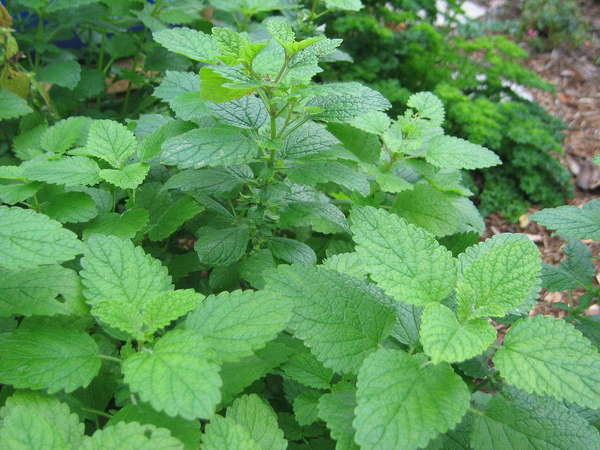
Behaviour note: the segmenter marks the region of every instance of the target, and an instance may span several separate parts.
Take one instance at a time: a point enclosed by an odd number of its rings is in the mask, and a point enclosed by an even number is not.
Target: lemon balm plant
[[[541,265],[536,247],[523,235],[504,234],[476,245],[483,225],[461,182],[461,170],[489,167],[500,162],[490,150],[442,133],[443,107],[434,95],[420,92],[409,99],[409,111],[393,120],[383,112],[391,105],[378,93],[356,82],[317,84],[311,81],[341,41],[318,36],[298,40],[286,20],[274,16],[246,34],[227,27],[214,27],[210,35],[190,28],[174,28],[153,33],[158,44],[202,64],[198,72],[169,71],[154,93],[166,107],[126,124],[73,116],[30,138],[18,164],[1,166],[0,247],[0,380],[1,384],[0,440],[5,448],[152,448],[255,449],[322,448],[405,449],[422,448],[597,448],[600,444],[597,430],[590,424],[600,403],[597,349],[570,324],[548,317],[526,317],[539,288]],[[513,323],[506,336],[499,336],[492,319]],[[443,205],[445,213],[433,215],[427,211],[430,204]]]

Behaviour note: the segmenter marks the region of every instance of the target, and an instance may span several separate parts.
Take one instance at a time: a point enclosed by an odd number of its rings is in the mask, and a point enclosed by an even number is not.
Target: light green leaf
[[[10,205],[14,205],[22,202],[30,198],[38,192],[43,186],[43,184],[38,182],[33,182],[29,183],[22,183],[0,184],[0,202]]]
[[[600,435],[596,429],[584,419],[560,403],[552,399],[525,394],[513,389],[495,395],[486,403],[481,415],[473,415],[471,442],[473,448],[496,450],[521,450],[560,449],[585,450],[600,449]]]
[[[200,97],[205,100],[217,103],[235,100],[251,93],[256,89],[253,87],[246,87],[247,83],[242,84],[243,87],[234,87],[235,83],[218,71],[216,67],[212,67],[204,66],[199,72],[201,83]],[[222,72],[224,66],[219,66]],[[231,69],[235,71],[236,68]]]
[[[341,141],[342,145],[361,161],[372,164],[378,164],[381,151],[381,143],[378,137],[370,133],[365,132],[347,124],[335,123],[329,123],[327,129],[332,132],[335,137]]]
[[[279,157],[285,159],[295,159],[304,157],[312,154],[316,154],[326,150],[339,143],[338,139],[330,133],[321,125],[314,122],[308,122],[291,133],[286,138],[281,149],[278,153]]]
[[[268,246],[274,256],[290,264],[305,264],[312,265],[316,264],[317,260],[316,254],[311,247],[304,243],[293,239],[277,237],[271,237],[268,242]]]
[[[425,358],[421,355],[414,356],[397,350],[380,349],[367,358],[359,371],[357,385],[357,407],[355,411],[356,417],[353,424],[356,431],[355,441],[363,448],[374,450],[394,450],[413,449],[423,447],[439,433],[444,433],[457,425],[469,407],[470,393],[466,385],[449,364],[423,365]]]
[[[165,140],[178,135],[195,128],[192,123],[177,120],[173,120],[166,123],[147,136],[145,138],[142,142],[140,152],[140,160],[144,162],[152,161],[159,155],[162,150],[162,145]]]
[[[560,236],[582,239],[600,240],[600,198],[589,202],[581,208],[573,206],[562,206],[555,208],[548,208],[540,211],[531,216],[533,220],[550,229],[554,229]]]
[[[253,95],[248,95],[238,99],[226,102],[218,103],[210,103],[209,108],[213,116],[226,124],[240,128],[251,129],[258,129],[265,123],[268,117],[268,113],[265,106],[261,100]]]
[[[580,241],[573,239],[569,239],[568,244],[563,251],[567,257],[566,259],[556,266],[544,264],[542,271],[542,287],[550,291],[554,292],[579,288],[589,286],[596,272],[592,259],[592,254],[590,248]]]
[[[540,284],[541,261],[538,248],[528,239],[514,239],[503,244],[498,245],[484,253],[476,259],[464,270],[459,278],[456,289],[458,306],[458,313],[460,318],[469,318],[493,316],[502,316],[511,309],[519,307]]]
[[[424,230],[409,224],[401,218],[380,209],[366,207],[353,210],[352,217],[352,229],[357,246],[356,250],[372,277],[387,293],[406,303],[417,305],[441,301],[452,291],[456,278],[456,263],[450,252],[436,242],[434,238]]]
[[[550,317],[538,315],[520,321],[513,325],[505,336],[504,344],[496,353],[493,360],[495,366],[508,383],[528,392],[543,395],[550,395],[560,400],[564,400],[595,409],[600,408],[600,354],[580,332],[567,322]]]
[[[312,424],[318,420],[318,405],[319,399],[322,394],[322,392],[315,390],[306,390],[295,397],[292,404],[296,421],[302,426],[307,426]]]
[[[196,200],[186,195],[173,202],[165,209],[161,211],[155,222],[148,231],[148,236],[150,240],[157,241],[163,240],[174,233],[186,222],[202,212],[203,208]]]
[[[430,304],[425,307],[421,319],[421,340],[425,353],[431,357],[432,362],[436,364],[443,361],[451,363],[461,362],[483,353],[496,339],[496,329],[484,319],[475,319],[460,323],[452,310],[440,304]]]
[[[209,423],[206,427],[202,440],[204,444],[202,446],[203,450],[222,450],[227,449],[262,450],[262,448],[252,437],[249,431],[243,426],[238,423],[234,420],[229,418],[225,418],[219,415],[214,415]]]
[[[155,90],[153,94],[155,96],[170,104],[182,94],[189,92],[197,92],[200,88],[200,79],[198,74],[193,72],[184,72],[167,70],[163,79],[159,85]]]
[[[334,255],[326,259],[322,264],[326,268],[352,276],[361,279],[366,279],[368,275],[368,270],[363,265],[359,255],[356,253],[343,253]]]
[[[36,74],[37,80],[57,85],[72,90],[77,86],[81,78],[81,66],[76,61],[68,60],[66,61],[56,61],[38,70]]]
[[[31,268],[41,265],[59,263],[72,259],[83,251],[83,246],[74,233],[64,228],[57,222],[42,214],[16,207],[10,207],[0,206],[0,266],[9,269],[16,269]]]
[[[355,191],[364,196],[368,195],[370,191],[370,184],[365,174],[359,170],[336,161],[311,161],[306,163],[292,168],[287,171],[288,177],[291,181],[301,184],[314,185],[332,182],[344,187],[351,191]]]
[[[500,158],[493,152],[481,146],[459,138],[443,135],[433,137],[426,144],[427,149],[425,159],[430,163],[440,168],[455,169],[479,169],[494,166],[501,164]]]
[[[131,391],[138,394],[142,400],[148,402],[158,411],[164,411],[171,416],[178,415],[186,419],[207,418],[212,416],[221,397],[220,388],[222,383],[219,374],[219,366],[213,362],[214,353],[198,334],[187,330],[175,330],[169,332],[157,341],[151,352],[136,353],[125,360],[123,364],[124,381],[130,386]]]
[[[16,388],[47,389],[50,394],[62,390],[68,393],[78,388],[87,386],[97,374],[101,364],[98,356],[99,350],[97,344],[86,332],[66,327],[57,326],[53,327],[48,326],[34,330],[18,330],[0,335],[0,383],[12,385]]]
[[[81,140],[84,131],[92,121],[86,117],[79,117],[75,116],[59,121],[43,133],[40,139],[40,144],[41,148],[49,152],[59,153],[63,153],[74,146],[77,142]]]
[[[361,0],[325,0],[326,5],[328,8],[335,9],[355,11],[361,10],[363,6]]]
[[[341,383],[333,388],[331,392],[321,396],[318,403],[318,413],[319,417],[326,422],[327,426],[330,430],[332,438],[336,439],[336,450],[358,450],[358,446],[354,441],[354,437],[355,431],[352,425],[354,418],[354,411],[356,407],[356,392],[353,386]]]
[[[216,266],[226,266],[239,260],[245,254],[249,239],[249,229],[245,226],[218,229],[200,229],[198,239],[195,244],[194,248],[197,253],[201,263]]]
[[[300,344],[299,348],[295,351],[288,361],[281,367],[285,375],[306,386],[317,389],[329,389],[334,373],[331,369],[324,367],[306,347]]]
[[[87,437],[84,441],[81,450],[103,450],[120,448],[130,450],[147,450],[151,449],[170,450],[183,450],[183,443],[171,436],[170,431],[164,428],[158,428],[152,425],[141,425],[135,422],[129,423],[121,422],[114,425],[108,426],[101,430],[97,430],[91,437]]]
[[[414,185],[397,175],[393,174],[389,174],[377,173],[375,175],[375,179],[380,188],[383,192],[394,193],[399,193],[408,190],[412,190],[414,187]]]
[[[373,286],[355,278],[317,266],[295,265],[297,266],[280,266],[277,270],[266,274],[267,289],[279,298],[291,301],[294,307],[290,326],[294,331],[296,337],[302,339],[324,366],[343,373],[355,373],[365,357],[379,346],[381,341],[388,336],[395,322],[394,310],[388,305],[392,302]]]
[[[84,424],[80,423],[77,415],[70,412],[69,407],[56,399],[37,392],[17,391],[8,398],[4,407],[0,412],[2,419],[0,427],[0,440],[4,449],[10,450],[14,449],[43,450],[59,450],[80,448],[84,435]]]
[[[38,159],[26,162],[23,166],[24,167],[23,176],[30,180],[41,181],[48,183],[68,186],[95,185],[100,181],[99,173],[100,169],[97,163],[93,160],[84,156],[64,156],[59,159],[51,160]]]
[[[429,119],[434,126],[441,126],[444,120],[445,114],[444,105],[438,97],[429,92],[418,92],[410,96],[407,101],[407,106],[416,110],[419,116],[423,118]]]
[[[130,209],[121,214],[117,213],[102,213],[87,225],[83,233],[85,239],[96,232],[97,234],[112,235],[121,238],[133,238],[139,231],[143,229],[149,219],[149,211],[139,208],[134,209]]]
[[[48,203],[44,206],[44,211],[49,217],[62,223],[80,223],[89,221],[98,215],[96,204],[92,198],[87,194],[83,192],[64,192],[50,197]]]
[[[250,283],[254,288],[263,289],[265,285],[263,274],[266,270],[271,269],[276,267],[276,264],[272,254],[268,249],[262,249],[240,261],[239,271],[241,278]]]
[[[246,429],[249,433],[253,440],[257,443],[261,450],[285,450],[288,442],[284,439],[283,432],[279,429],[277,417],[271,407],[256,394],[251,394],[238,397],[227,410],[226,417],[232,420]]]
[[[185,27],[161,30],[153,33],[154,40],[169,50],[175,53],[180,54],[196,61],[201,61],[207,63],[216,63],[220,55],[219,48],[210,35],[208,35],[202,32]]]
[[[230,293],[224,292],[216,296],[211,295],[187,317],[185,324],[186,328],[192,330],[203,337],[204,341],[218,352],[218,358],[223,361],[235,361],[252,354],[258,349],[262,348],[268,342],[274,339],[278,333],[284,329],[291,316],[291,305],[286,301],[265,291],[243,291],[237,290]]]
[[[295,35],[289,22],[283,17],[279,16],[275,16],[268,19],[264,22],[266,28],[269,33],[275,40],[281,44],[292,43],[295,39]]]
[[[93,3],[97,3],[99,0],[51,0],[48,5],[46,11],[50,12],[54,12],[59,11],[65,9],[69,9],[78,7]]]
[[[142,302],[149,297],[153,297],[161,292],[172,290],[171,280],[166,269],[159,261],[144,253],[142,247],[135,247],[131,241],[112,236],[95,234],[88,239],[84,256],[81,260],[82,269],[80,273],[85,288],[84,293],[89,303],[93,304],[99,301],[115,298],[121,298],[132,303]]]
[[[100,170],[99,174],[102,179],[114,185],[123,189],[134,189],[142,183],[146,177],[149,170],[150,166],[144,163],[136,163],[127,165],[121,169],[104,169]]]
[[[258,155],[258,148],[255,142],[245,136],[241,132],[228,128],[208,128],[191,130],[178,136],[166,140],[162,147],[161,163],[169,165],[174,165],[180,168],[199,168],[209,166],[223,166],[246,163],[256,159]]]
[[[122,167],[129,157],[137,151],[138,147],[137,141],[133,133],[120,123],[110,120],[96,120],[92,122],[89,131],[86,146],[82,151],[85,155],[97,157],[104,160],[114,167],[118,168]]]
[[[33,112],[33,109],[28,105],[26,101],[11,91],[0,87],[0,120],[17,118]]]
[[[195,91],[193,92],[188,92],[178,95],[176,98],[169,102],[171,108],[174,112],[177,118],[184,120],[193,120],[202,118],[209,115],[208,103],[202,97],[200,91]]]
[[[388,115],[379,111],[370,111],[356,117],[350,121],[351,125],[359,129],[372,134],[381,135],[385,133],[391,125],[391,121]]]

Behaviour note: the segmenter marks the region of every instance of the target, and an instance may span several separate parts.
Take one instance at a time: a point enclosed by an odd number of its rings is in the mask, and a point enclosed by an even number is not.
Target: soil
[[[526,65],[556,87],[555,93],[533,90],[532,94],[535,100],[543,106],[552,114],[560,118],[567,124],[568,128],[565,132],[564,153],[559,160],[572,172],[576,195],[568,203],[579,207],[591,200],[600,198],[600,168],[592,163],[592,157],[600,152],[600,2],[591,0],[581,0],[581,6],[589,23],[589,39],[576,48],[555,48],[546,52],[531,53]],[[561,250],[565,242],[555,237],[548,231],[528,218],[540,208],[531,208],[528,214],[521,217],[518,224],[510,224],[499,214],[492,214],[486,219],[487,237],[504,232],[518,232],[527,234],[540,249],[544,262],[554,264],[560,262],[563,256]],[[565,312],[553,305],[558,302],[567,302],[567,293],[553,293],[542,291],[537,305],[531,314],[550,314],[562,317]],[[594,256],[600,257],[600,242],[587,241]],[[479,2],[494,9],[502,6],[498,0]],[[591,305],[586,314],[600,314],[600,305]],[[600,272],[600,261],[597,261],[597,267]],[[600,283],[600,273],[595,276]],[[576,299],[582,292],[575,292]]]

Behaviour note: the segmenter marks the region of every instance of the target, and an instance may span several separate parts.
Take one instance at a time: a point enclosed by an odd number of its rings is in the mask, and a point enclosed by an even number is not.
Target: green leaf
[[[33,109],[28,105],[26,101],[11,91],[0,87],[0,120],[17,118],[33,112]]]
[[[136,163],[127,165],[121,169],[104,169],[100,170],[99,174],[102,179],[114,185],[123,189],[134,189],[142,183],[146,177],[149,170],[150,166],[144,163]]]
[[[76,61],[69,60],[54,62],[38,70],[36,74],[37,80],[57,85],[72,90],[77,86],[81,78],[81,66]]]
[[[50,394],[62,390],[68,393],[78,388],[87,386],[97,374],[101,364],[98,356],[99,350],[94,340],[85,332],[67,327],[53,326],[33,330],[19,329],[13,332],[0,335],[0,383],[12,385],[16,388],[47,389]]]
[[[482,254],[466,267],[459,278],[456,289],[459,317],[468,318],[495,316],[502,317],[511,309],[519,307],[539,285],[540,281],[541,263],[538,249],[530,240],[524,239],[513,239],[503,244],[499,244]]]
[[[198,450],[200,443],[200,429],[195,421],[186,420],[179,417],[170,417],[163,413],[156,411],[146,404],[128,404],[116,412],[108,422],[108,426],[112,426],[122,422],[129,423],[136,422],[143,425],[154,425],[154,426],[168,429],[174,437],[183,443],[186,450]]]
[[[80,423],[77,415],[70,412],[69,407],[56,399],[37,392],[17,391],[7,399],[4,407],[1,411],[2,420],[0,428],[0,441],[5,449],[28,449],[59,450],[80,448],[84,435],[84,424]]]
[[[592,259],[592,253],[588,246],[577,240],[569,239],[567,247],[563,250],[567,258],[557,266],[544,264],[542,271],[542,287],[550,291],[556,292],[590,286],[593,278],[596,272]]]
[[[153,33],[154,40],[172,52],[185,56],[193,60],[208,63],[216,63],[220,55],[219,48],[210,35],[208,35],[202,32],[185,27],[176,28],[161,30]]]
[[[64,228],[57,222],[42,214],[20,208],[0,206],[0,266],[9,269],[19,269],[32,268],[41,265],[59,263],[72,259],[83,251],[83,246],[74,233]]]
[[[170,431],[164,428],[158,428],[152,425],[141,425],[135,422],[129,423],[121,422],[96,431],[91,437],[87,437],[80,448],[83,450],[104,450],[112,448],[121,448],[131,450],[146,450],[150,449],[173,450],[180,450],[184,448],[182,443],[178,440],[171,436]]]
[[[148,402],[158,411],[164,411],[171,416],[178,415],[186,419],[207,418],[212,416],[221,396],[219,391],[222,383],[219,374],[219,366],[213,362],[213,352],[200,336],[189,330],[175,330],[169,332],[157,341],[151,352],[136,353],[125,360],[123,364],[124,381],[130,386],[131,391],[138,394],[142,400]]]
[[[267,249],[263,249],[243,259],[240,263],[239,269],[241,278],[247,281],[254,287],[258,289],[263,289],[265,285],[263,274],[266,270],[271,269],[276,267],[276,264],[271,252]]]
[[[83,192],[65,192],[50,197],[48,203],[44,206],[44,211],[49,217],[62,223],[75,223],[86,222],[96,217],[98,213],[96,204],[92,198],[87,194]]]
[[[377,135],[381,135],[385,133],[391,125],[391,121],[387,114],[379,111],[370,111],[354,118],[350,122],[351,125],[363,131]]]
[[[482,414],[473,415],[471,442],[473,448],[496,450],[502,449],[521,450],[555,449],[559,448],[584,450],[591,449],[600,449],[600,435],[596,429],[584,419],[557,401],[547,398],[528,395],[516,390],[512,389],[495,395],[486,403]]]
[[[201,86],[200,95],[201,99],[217,103],[231,101],[245,96],[253,92],[256,88],[238,87],[231,87],[232,81],[220,73],[213,67],[208,67],[206,66],[201,68],[199,73],[201,82]]]
[[[425,158],[428,162],[440,168],[453,169],[479,169],[494,166],[501,164],[500,158],[493,152],[481,146],[459,138],[443,135],[432,137],[426,144],[427,150]]]
[[[85,239],[92,234],[96,234],[112,235],[121,238],[133,238],[139,231],[143,229],[149,219],[149,212],[140,208],[128,210],[121,214],[117,213],[102,213],[87,225],[83,233]]]
[[[347,124],[335,123],[329,123],[327,129],[332,132],[335,137],[340,140],[343,146],[362,161],[368,163],[375,164],[379,162],[381,150],[381,143],[378,137],[370,133],[365,132]]]
[[[172,290],[171,280],[166,269],[159,261],[144,253],[143,248],[135,247],[131,241],[112,236],[95,234],[88,239],[84,256],[81,260],[82,269],[80,273],[84,287],[84,293],[87,299],[91,304],[113,298],[120,298],[135,304],[143,301],[164,291]]]
[[[441,301],[452,291],[456,278],[456,262],[445,248],[439,245],[432,236],[422,229],[409,224],[401,218],[380,209],[366,207],[354,210],[351,217],[354,239],[357,244],[356,250],[362,260],[363,266],[367,268],[372,277],[387,293],[406,303],[417,305]]]
[[[206,427],[202,440],[203,442],[202,449],[207,450],[239,449],[250,450],[262,450],[261,446],[253,439],[249,431],[243,426],[238,424],[235,420],[216,415],[211,418],[210,422]]]
[[[496,339],[496,329],[485,319],[475,319],[460,323],[452,310],[440,304],[430,304],[425,307],[421,319],[421,340],[425,353],[431,357],[432,362],[436,364],[443,361],[451,363],[461,362],[483,353]]]
[[[508,383],[528,392],[543,395],[550,395],[560,400],[565,400],[591,408],[600,408],[600,355],[587,339],[571,325],[563,321],[551,317],[539,315],[518,321],[506,334],[503,345],[494,356],[494,364],[502,376]]]
[[[336,254],[326,259],[322,264],[326,268],[352,276],[359,279],[366,279],[368,275],[368,271],[366,267],[364,267],[358,253],[343,253],[341,254]]]
[[[311,161],[306,163],[292,168],[288,170],[288,178],[295,183],[311,185],[315,186],[318,184],[332,182],[344,187],[351,191],[355,191],[364,196],[370,195],[370,184],[365,174],[359,170],[355,169],[336,161]]]
[[[322,152],[339,143],[338,139],[326,130],[325,127],[314,122],[307,122],[291,133],[286,138],[281,149],[278,152],[279,157],[283,159],[295,159]]]
[[[161,163],[168,165],[174,165],[182,169],[191,168],[199,168],[209,166],[223,166],[246,163],[255,160],[258,155],[258,148],[255,142],[245,136],[241,132],[228,128],[208,128],[191,130],[178,136],[168,139],[162,147]]]
[[[333,388],[331,392],[321,396],[318,403],[318,413],[319,417],[326,422],[327,426],[330,430],[332,438],[336,439],[336,450],[358,450],[358,446],[354,441],[354,437],[355,431],[352,425],[354,418],[354,413],[356,406],[356,392],[354,387],[343,383],[339,383]]]
[[[363,6],[361,0],[325,0],[327,8],[345,10],[356,11],[361,10]]]
[[[40,183],[36,182],[30,183],[14,183],[2,185],[0,183],[0,202],[10,205],[14,205],[22,202],[32,197],[44,186]]]
[[[295,35],[289,22],[283,17],[279,16],[280,17],[272,17],[264,21],[264,23],[268,32],[275,40],[281,44],[292,43],[295,39]]]
[[[261,100],[253,95],[248,95],[238,99],[226,102],[218,103],[210,103],[209,108],[214,117],[228,125],[240,128],[251,129],[258,129],[265,123],[269,116],[265,106]]]
[[[219,229],[220,230],[204,228],[199,231],[198,239],[195,244],[194,248],[197,253],[201,263],[216,266],[226,266],[239,260],[245,253],[250,238],[247,226],[238,226],[235,227]]]
[[[449,364],[423,365],[425,358],[421,355],[414,356],[398,350],[380,349],[367,358],[359,371],[357,385],[357,407],[355,411],[356,417],[353,423],[356,430],[355,441],[363,448],[389,450],[416,449],[424,446],[439,433],[444,433],[457,425],[469,407],[470,393],[466,385]]]
[[[558,234],[565,237],[571,237],[581,239],[585,239],[600,240],[600,198],[589,202],[581,208],[573,206],[562,206],[555,208],[549,208],[538,212],[531,216],[533,220],[550,229],[555,229]]]
[[[303,264],[314,265],[317,261],[317,257],[313,249],[306,244],[297,240],[287,238],[273,237],[268,240],[268,246],[274,256],[290,264]]]
[[[64,156],[59,159],[51,160],[38,159],[29,161],[23,165],[24,169],[23,176],[30,180],[41,181],[48,183],[68,186],[95,185],[100,181],[99,173],[100,169],[97,163],[93,160],[84,156]]]
[[[407,101],[407,106],[416,110],[418,114],[421,118],[429,119],[434,126],[441,126],[444,121],[445,114],[444,105],[438,97],[429,92],[418,92],[410,96]]]
[[[279,429],[277,417],[271,407],[256,394],[251,394],[238,397],[227,410],[226,417],[232,420],[246,429],[249,433],[253,440],[257,443],[261,450],[285,450],[288,442],[284,439],[283,432]]]
[[[394,310],[389,305],[391,301],[373,286],[355,278],[317,266],[296,265],[298,266],[280,266],[277,271],[266,273],[267,289],[281,299],[287,299],[292,302],[294,308],[290,326],[298,338],[302,339],[324,366],[343,373],[355,373],[365,357],[379,346],[382,340],[388,336],[395,322]]]
[[[45,151],[56,153],[63,153],[74,146],[77,142],[81,140],[82,135],[91,122],[91,119],[84,117],[71,117],[58,122],[44,132],[40,139],[40,145]]]
[[[112,166],[116,168],[122,167],[129,157],[137,151],[138,145],[134,135],[123,125],[117,122],[110,120],[94,120],[90,127],[86,146],[83,150],[83,153],[88,156],[93,156],[104,160]]]
[[[142,142],[140,152],[140,159],[144,162],[152,161],[159,155],[162,150],[162,144],[168,139],[190,130],[194,128],[193,124],[177,120],[173,120],[166,123],[147,136],[145,138]]]
[[[204,341],[218,352],[218,358],[222,361],[235,361],[252,354],[276,337],[278,333],[284,329],[291,316],[291,305],[281,298],[264,291],[245,291],[237,290],[232,292],[224,292],[216,296],[212,295],[206,298],[202,304],[186,317],[185,327],[202,336]]]
[[[302,426],[307,426],[312,424],[318,420],[318,405],[319,399],[322,394],[320,391],[314,390],[306,390],[293,399],[293,408],[296,421]]]
[[[192,120],[202,118],[209,115],[209,110],[207,102],[202,97],[200,91],[195,91],[193,92],[187,92],[179,95],[169,103],[177,118],[184,120]]]
[[[316,113],[314,117],[324,121],[345,122],[350,121],[356,117],[367,112],[374,111],[383,111],[388,109],[392,106],[387,99],[378,92],[359,83],[353,82],[345,83],[330,83],[322,86],[321,93],[308,101],[307,105],[311,107],[319,108],[320,112]]]
[[[285,375],[306,386],[317,389],[329,389],[334,373],[331,369],[324,367],[308,349],[301,344],[299,347],[285,364],[281,368]]]
[[[162,241],[174,233],[185,223],[203,211],[203,207],[195,200],[192,197],[185,195],[169,205],[166,209],[162,210],[154,223],[148,232],[149,239],[153,241]]]
[[[59,11],[65,9],[69,9],[78,7],[97,2],[99,0],[54,0],[49,2],[46,11],[50,12],[54,12]]]
[[[200,88],[200,79],[198,74],[193,72],[186,72],[167,70],[163,79],[159,85],[155,90],[153,94],[155,96],[170,104],[182,94],[190,92],[198,92]]]

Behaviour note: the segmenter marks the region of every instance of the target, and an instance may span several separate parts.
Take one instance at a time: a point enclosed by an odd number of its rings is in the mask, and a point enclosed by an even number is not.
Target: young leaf
[[[83,192],[66,192],[50,196],[46,205],[44,211],[49,217],[62,223],[77,223],[86,222],[92,219],[98,215],[96,204],[92,198],[87,194]]]
[[[544,226],[551,229],[555,229],[560,236],[582,239],[600,240],[600,198],[589,202],[581,208],[573,206],[562,206],[555,208],[549,208],[538,212],[531,216],[532,219]]]
[[[81,78],[81,67],[78,62],[71,60],[53,62],[37,71],[36,76],[37,80],[57,85],[72,90],[77,86]]]
[[[494,357],[494,364],[508,383],[528,392],[544,395],[550,395],[560,400],[564,400],[595,409],[600,408],[600,355],[587,339],[569,323],[551,317],[540,315],[521,320],[511,327],[504,339],[504,344]]]
[[[211,229],[200,229],[198,239],[194,247],[201,263],[216,266],[226,266],[239,260],[245,254],[249,239],[249,230],[245,225],[217,230]]]
[[[127,209],[123,214],[109,212],[101,214],[88,224],[83,232],[83,236],[87,239],[90,235],[95,234],[111,235],[120,238],[133,238],[139,231],[143,229],[149,219],[149,214],[147,210],[140,208]]]
[[[196,61],[201,61],[207,63],[216,63],[220,53],[219,49],[212,37],[202,32],[185,27],[176,28],[161,30],[153,33],[154,40],[169,50],[175,53],[180,54]]]
[[[354,418],[354,412],[356,408],[356,391],[354,387],[346,384],[340,383],[333,388],[331,392],[321,396],[318,403],[318,413],[319,417],[326,422],[328,428],[330,429],[331,435],[337,442],[336,449],[354,450],[358,450],[358,446],[354,441],[354,437],[355,431],[352,425]]]
[[[185,195],[174,202],[170,203],[168,207],[160,212],[160,215],[156,218],[155,222],[148,231],[148,236],[151,241],[159,241],[163,240],[174,233],[186,222],[202,212],[203,208],[196,200],[189,196]]]
[[[186,419],[207,418],[212,416],[221,396],[219,391],[222,383],[219,374],[219,367],[213,361],[214,353],[201,337],[192,331],[175,330],[169,332],[157,341],[151,352],[136,353],[125,360],[123,364],[124,379],[132,391],[138,394],[142,400],[148,402],[159,411],[164,411],[171,416],[178,415]]]
[[[92,159],[82,156],[64,156],[59,159],[53,160],[35,159],[24,164],[23,176],[29,180],[42,181],[48,183],[68,186],[95,185],[100,181],[99,173],[100,169],[97,163]]]
[[[238,99],[226,102],[218,103],[210,103],[209,108],[213,116],[228,125],[240,128],[251,129],[258,129],[265,123],[268,118],[268,113],[262,101],[253,95],[248,95]]]
[[[249,431],[243,426],[238,423],[234,420],[229,418],[225,418],[219,415],[214,415],[211,419],[210,423],[206,426],[205,432],[202,438],[203,443],[202,448],[206,450],[240,449],[249,450],[264,450],[252,437]]]
[[[121,422],[96,431],[91,437],[86,437],[80,450],[103,450],[111,448],[125,448],[133,450],[159,449],[170,450],[182,450],[183,446],[180,441],[171,436],[171,433],[166,428],[158,428],[152,425],[141,425],[135,422],[129,423]]]
[[[45,131],[40,138],[40,145],[45,151],[56,153],[63,153],[74,146],[81,138],[84,131],[93,120],[86,117],[79,117],[75,116],[60,121]]]
[[[121,168],[130,156],[137,151],[138,145],[134,135],[123,125],[117,122],[110,120],[96,120],[92,122],[89,131],[86,146],[82,151],[86,156],[93,156],[104,160],[116,168]]]
[[[357,407],[355,411],[356,417],[353,423],[356,430],[355,440],[361,447],[374,450],[405,449],[416,449],[424,446],[439,433],[444,433],[458,424],[469,407],[470,399],[469,389],[459,376],[455,374],[450,365],[444,363],[436,365],[422,365],[427,360],[421,355],[414,356],[397,350],[380,349],[367,358],[359,371],[357,385]]]
[[[238,290],[230,293],[224,292],[216,296],[208,296],[201,305],[188,315],[185,324],[186,328],[202,336],[204,341],[218,352],[218,358],[222,361],[235,361],[252,354],[256,351],[275,338],[278,333],[284,329],[291,315],[291,305],[286,301],[268,292],[248,290],[244,291]]]
[[[312,424],[318,420],[318,403],[322,393],[316,390],[305,390],[305,391],[296,396],[293,400],[293,408],[296,421],[302,426],[307,426]]]
[[[382,340],[389,335],[395,321],[395,315],[388,298],[377,289],[363,281],[321,267],[298,265],[296,266],[281,266],[275,271],[266,274],[267,288],[277,297],[287,299],[292,303],[294,308],[290,325],[298,338],[302,339],[324,366],[343,373],[355,373],[366,356],[377,348]]]
[[[452,310],[440,304],[430,304],[425,307],[421,319],[421,339],[425,353],[431,357],[433,363],[436,364],[443,361],[453,363],[464,361],[482,353],[495,341],[497,333],[493,326],[484,319],[475,319],[460,323]]]
[[[318,184],[332,182],[344,187],[351,191],[355,191],[364,196],[368,195],[370,191],[370,184],[365,174],[359,170],[355,169],[336,161],[311,161],[288,170],[288,178],[292,181],[301,184],[305,184],[314,186]]]
[[[83,246],[74,233],[64,228],[57,222],[42,214],[20,208],[0,206],[0,266],[11,270],[37,267],[41,265],[59,263],[72,259],[83,251]]]
[[[166,140],[162,146],[161,163],[168,165],[174,165],[182,169],[191,168],[199,168],[209,166],[223,166],[248,163],[258,157],[258,147],[254,141],[244,136],[241,132],[226,128],[208,128],[191,130],[181,135]]]
[[[308,349],[301,344],[300,347],[281,368],[285,375],[306,386],[317,389],[329,389],[334,373],[331,369],[324,367]]]
[[[51,326],[34,330],[18,329],[13,332],[0,335],[0,383],[12,385],[16,388],[47,389],[50,394],[62,390],[68,393],[82,386],[87,386],[97,374],[101,364],[98,356],[99,350],[97,344],[86,332],[67,327]]]
[[[339,143],[338,139],[326,130],[325,127],[314,122],[307,122],[291,133],[286,138],[281,149],[278,153],[279,157],[286,159],[293,159],[302,158],[312,154],[316,154],[326,150]]]
[[[542,287],[553,292],[574,289],[581,287],[589,286],[596,271],[592,259],[592,253],[588,246],[577,240],[569,239],[567,247],[563,250],[567,258],[557,266],[544,264],[542,271]]]
[[[324,0],[328,8],[335,9],[345,10],[356,11],[360,10],[363,6],[361,0]]]
[[[311,247],[299,241],[292,239],[277,237],[273,237],[269,239],[268,244],[269,248],[274,256],[290,264],[303,264],[314,265],[317,261],[316,255]]]
[[[363,131],[377,135],[381,135],[385,133],[391,125],[391,121],[388,115],[379,111],[370,111],[354,118],[350,122],[351,125]]]
[[[34,111],[29,107],[26,101],[11,91],[0,87],[0,120],[11,119],[26,115]]]
[[[438,97],[429,92],[419,92],[410,96],[407,101],[407,106],[416,110],[419,116],[423,118],[429,119],[434,126],[441,126],[444,120],[445,114],[444,105]]]
[[[361,259],[363,266],[367,268],[372,277],[386,292],[404,302],[417,305],[441,301],[452,291],[456,277],[456,262],[449,252],[435,241],[432,236],[420,228],[406,223],[403,219],[379,209],[366,207],[354,210],[351,217],[354,239],[357,244],[357,252]]]
[[[99,174],[102,179],[114,185],[123,189],[134,189],[144,181],[150,168],[146,163],[135,163],[127,165],[121,169],[104,169],[100,170]]]
[[[494,166],[501,164],[500,158],[493,152],[481,146],[459,138],[443,135],[432,137],[426,144],[427,150],[425,157],[428,162],[440,168],[455,169],[479,169]]]

